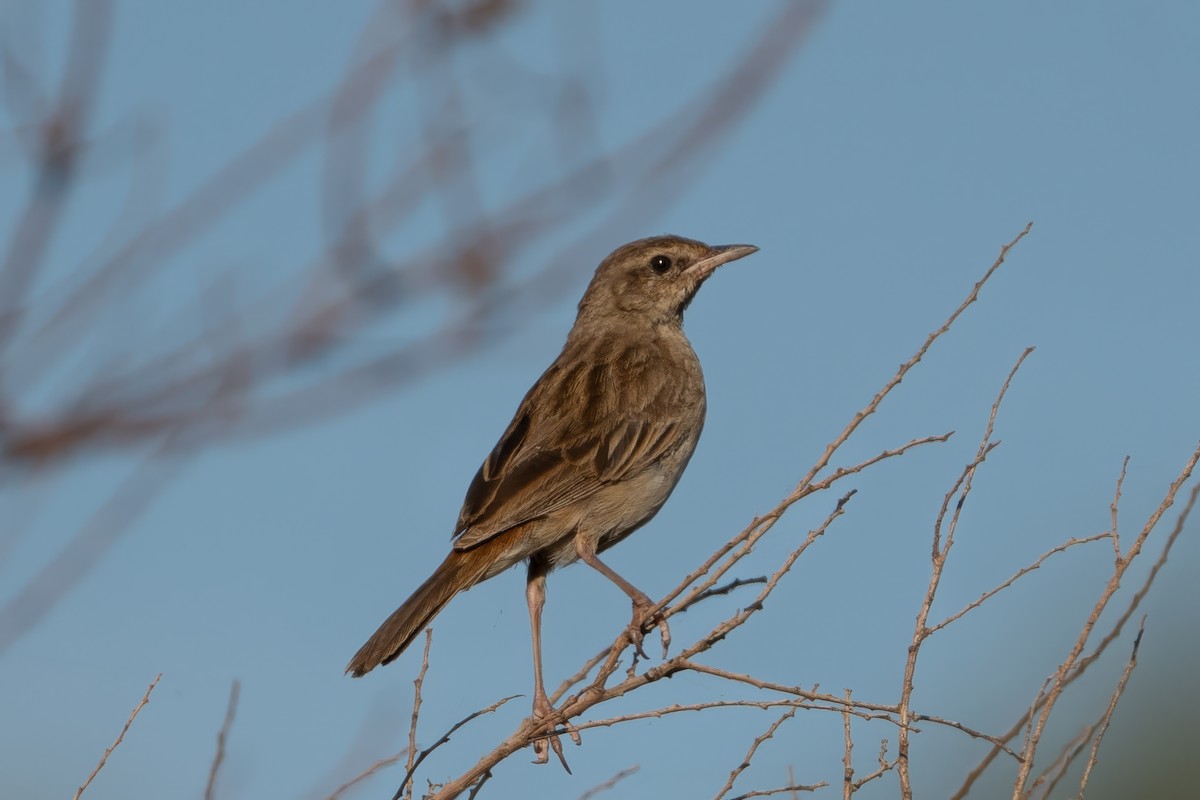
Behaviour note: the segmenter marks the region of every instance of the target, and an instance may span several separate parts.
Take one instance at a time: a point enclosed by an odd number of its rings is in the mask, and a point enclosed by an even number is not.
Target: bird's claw
[[[651,614],[650,610],[654,605],[647,599],[644,603],[634,602],[633,609],[633,617],[627,630],[627,634],[638,656],[644,659],[649,659],[643,648],[644,633],[658,625],[663,649],[663,659],[667,657],[671,638],[670,629],[665,617],[661,611]]]
[[[533,719],[535,723],[551,721],[550,730],[561,724],[575,745],[581,745],[581,737],[578,730],[553,707],[544,694],[534,699]],[[533,748],[535,757],[534,764],[546,764],[549,760],[549,754],[552,749],[567,774],[573,774],[565,758],[559,734],[550,734],[533,740]]]

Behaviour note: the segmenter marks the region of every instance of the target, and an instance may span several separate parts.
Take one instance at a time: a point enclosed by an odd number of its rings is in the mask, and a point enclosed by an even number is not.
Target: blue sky
[[[670,503],[650,525],[610,553],[610,564],[655,597],[753,518],[783,498],[835,435],[958,304],[1008,240],[1035,223],[974,305],[834,461],[849,464],[919,436],[957,430],[952,440],[883,464],[845,484],[859,491],[848,512],[798,565],[760,616],[708,656],[719,667],[892,703],[926,579],[931,525],[945,491],[975,451],[997,390],[1024,347],[1035,346],[999,413],[996,448],[977,477],[934,616],[949,614],[1063,540],[1104,531],[1122,458],[1131,456],[1119,523],[1129,542],[1200,439],[1200,371],[1195,368],[1200,142],[1200,8],[1188,3],[874,3],[833,3],[769,91],[700,162],[642,185],[638,216],[617,223],[605,241],[566,246],[621,201],[603,199],[510,269],[522,275],[556,252],[566,286],[474,354],[328,421],[275,437],[211,448],[189,461],[79,586],[0,656],[4,795],[34,799],[67,796],[89,772],[155,674],[165,675],[153,698],[85,798],[201,796],[231,680],[241,680],[241,698],[218,797],[322,797],[363,766],[404,746],[417,651],[358,682],[341,675],[350,654],[441,560],[466,486],[528,387],[557,353],[595,263],[623,241],[663,232],[762,248],[714,276],[688,311],[687,329],[707,373],[709,413],[703,441]],[[335,86],[372,15],[372,3],[188,2],[118,2],[113,45],[95,105],[96,130],[138,120],[148,208],[170,207],[282,117]],[[482,214],[559,169],[537,87],[582,62],[600,87],[585,135],[609,150],[635,140],[730,67],[776,10],[764,4],[618,2],[563,8],[533,3],[490,44],[513,62],[513,113],[486,122],[513,144],[479,165]],[[320,160],[311,152],[292,162],[219,225],[164,262],[97,334],[96,347],[148,349],[204,328],[194,298],[212,286],[230,287],[251,324],[272,317],[272,291],[290,284],[323,243]],[[994,603],[930,641],[917,677],[917,706],[991,732],[1006,728],[1065,653],[1107,577],[1112,551],[1104,543],[1058,557]],[[761,712],[718,712],[585,733],[583,749],[568,748],[575,776],[513,758],[496,771],[491,797],[576,797],[624,768],[641,766],[612,796],[712,796],[771,718]],[[1196,522],[1190,523],[1143,609],[1149,615],[1139,665],[1113,725],[1097,779],[1118,797],[1134,788],[1121,764],[1155,730],[1169,731],[1180,752],[1195,751],[1198,689]],[[471,711],[531,687],[522,571],[514,570],[458,598],[437,621],[421,726],[425,743]],[[0,603],[45,564],[140,462],[128,453],[106,452],[52,476],[6,480],[0,510],[14,531],[0,555]],[[604,578],[577,567],[551,575],[545,622],[547,682],[554,686],[626,624],[629,604]],[[739,790],[774,786],[840,778],[841,720],[831,715],[799,714],[759,753]],[[108,228],[131,173],[122,165],[86,174],[37,292],[57,292]],[[58,75],[70,9],[59,3],[9,2],[0,11],[6,40],[47,75]],[[985,749],[961,734],[928,729],[914,745],[920,796],[943,796]],[[431,759],[424,780],[453,776],[529,713],[521,698],[463,731]],[[365,359],[438,327],[450,312],[444,297],[354,336],[347,349]],[[1132,643],[1129,634],[1062,710],[1050,754],[1104,704]],[[738,572],[765,574],[830,510],[831,496],[796,506]],[[409,133],[424,100],[419,83],[384,95],[367,183],[395,161],[386,136]],[[679,702],[746,696],[738,688],[684,674],[601,712],[606,716]],[[32,174],[8,136],[0,163],[0,236],[10,236]],[[434,240],[438,212],[425,208],[384,238],[389,258],[409,258]],[[50,408],[92,364],[85,346],[24,409]],[[688,641],[736,608],[736,596],[676,619],[675,641]],[[889,727],[862,725],[856,758],[865,773]],[[388,796],[400,775],[393,769],[358,796]],[[1155,558],[1174,513],[1148,548]],[[894,782],[865,796],[895,796]]]

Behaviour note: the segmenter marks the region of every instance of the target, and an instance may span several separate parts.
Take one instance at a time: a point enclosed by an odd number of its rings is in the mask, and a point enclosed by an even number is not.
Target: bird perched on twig
[[[669,629],[649,598],[598,558],[599,554],[648,522],[661,508],[679,480],[698,442],[707,409],[701,365],[682,329],[683,313],[701,285],[719,266],[757,251],[752,245],[711,246],[675,235],[636,240],[615,250],[599,266],[579,305],[578,316],[561,353],[525,396],[514,417],[470,485],[454,531],[452,551],[428,579],[379,628],[351,659],[346,671],[358,677],[398,657],[456,594],[523,561],[527,562],[527,599],[531,621],[534,670],[533,717],[542,720],[555,714],[543,685],[541,665],[541,622],[546,576],[551,570],[581,560],[611,580],[632,600],[633,612],[627,635],[640,653],[643,633],[658,624],[665,652],[670,640]],[[534,743],[539,763],[548,760],[547,741],[562,758],[558,737],[551,736]]]

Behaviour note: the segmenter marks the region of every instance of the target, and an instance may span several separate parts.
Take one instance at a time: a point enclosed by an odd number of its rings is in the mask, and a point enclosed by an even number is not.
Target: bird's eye
[[[651,268],[656,272],[660,274],[663,274],[670,270],[673,261],[667,256],[663,255],[658,255],[653,258],[650,263]]]

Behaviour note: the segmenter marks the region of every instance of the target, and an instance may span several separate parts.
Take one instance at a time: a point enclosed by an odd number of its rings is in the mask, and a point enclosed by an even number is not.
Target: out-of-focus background
[[[870,419],[834,463],[846,465],[916,437],[955,430],[957,435],[848,480],[859,494],[753,621],[705,657],[725,669],[892,704],[928,575],[931,526],[945,492],[975,451],[996,392],[1024,347],[1034,345],[997,418],[997,447],[977,474],[932,618],[940,620],[1064,540],[1108,530],[1115,483],[1129,454],[1118,521],[1126,546],[1159,502],[1200,438],[1196,329],[1200,156],[1200,7],[1188,2],[1055,4],[385,2],[15,2],[0,10],[0,795],[31,800],[69,796],[93,767],[157,672],[163,680],[85,798],[202,796],[233,679],[242,687],[215,796],[322,798],[373,761],[405,747],[419,650],[357,682],[341,675],[352,652],[441,560],[466,486],[528,387],[557,352],[594,265],[621,242],[663,232],[762,248],[711,279],[688,312],[687,328],[709,379],[708,427],[691,466],[662,514],[610,555],[615,569],[656,597],[793,486],[824,447],[958,304],[1008,240],[1035,223],[969,312]],[[1180,796],[1198,743],[1197,529],[1189,523],[1131,624],[1057,710],[1041,758],[1047,762],[1102,711],[1129,655],[1137,619],[1148,614],[1138,665],[1113,719],[1090,789],[1093,797]],[[928,642],[918,666],[914,707],[995,734],[1007,729],[1068,651],[1112,568],[1110,544],[1074,548]],[[637,764],[612,797],[711,797],[772,719],[765,712],[718,710],[590,731],[568,753],[575,775],[510,758],[482,795],[574,797]],[[418,739],[425,746],[469,712],[531,687],[522,571],[515,570],[460,596],[437,621]],[[585,567],[551,575],[545,623],[547,683],[555,685],[627,624],[628,601]],[[793,718],[757,754],[738,791],[841,779],[842,719],[813,711]],[[948,796],[988,748],[960,732],[927,725],[914,740],[916,796]],[[426,763],[417,787],[458,774],[529,713],[521,698],[462,730]],[[606,715],[748,694],[736,686],[684,674],[603,710]],[[833,506],[824,494],[795,507],[738,572],[766,574]],[[691,641],[750,596],[734,593],[675,619],[675,641]],[[1126,608],[1175,522],[1178,504],[1154,533],[1116,601]],[[868,773],[893,726],[856,722],[856,770]],[[1001,797],[1016,768],[1001,759],[977,794]],[[351,796],[388,797],[402,774],[393,766]],[[895,796],[894,777],[864,789],[866,797]]]

